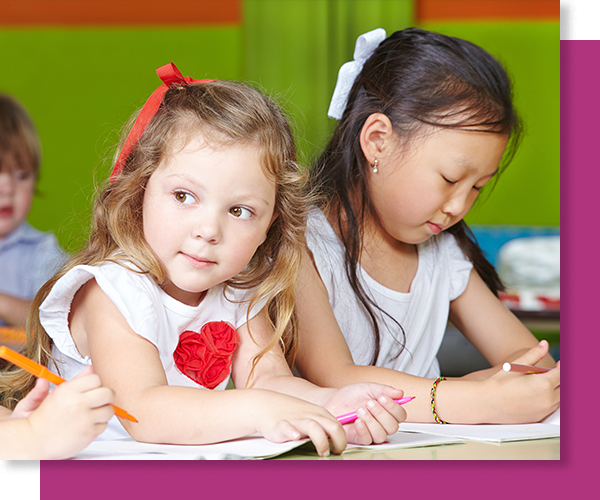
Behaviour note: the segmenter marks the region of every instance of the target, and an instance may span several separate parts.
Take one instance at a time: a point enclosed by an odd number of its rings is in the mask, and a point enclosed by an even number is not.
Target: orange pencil
[[[51,372],[45,367],[5,346],[0,346],[0,358],[3,358],[9,361],[37,377],[45,379],[58,386],[66,380]],[[122,409],[114,405],[112,405],[117,416],[137,423],[138,421],[132,416]]]
[[[531,365],[527,365],[511,363],[503,363],[503,370],[507,372],[517,372],[529,374],[536,373],[544,373],[551,370],[551,368],[541,367]]]

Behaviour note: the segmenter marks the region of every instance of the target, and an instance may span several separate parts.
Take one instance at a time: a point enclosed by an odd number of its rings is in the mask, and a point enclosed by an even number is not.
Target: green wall
[[[357,37],[363,33],[382,26],[389,33],[411,26],[413,17],[413,1],[407,0],[246,0],[244,14],[244,77],[279,96],[282,105],[296,124],[300,159],[307,161],[324,145],[331,134],[336,122],[326,116],[340,66],[352,58]]]
[[[356,35],[381,26],[389,33],[414,24],[412,0],[244,0],[244,20],[241,26],[168,28],[30,28],[14,29],[0,28],[0,91],[13,94],[27,106],[40,131],[44,153],[41,180],[29,221],[40,230],[54,230],[63,246],[73,250],[86,232],[95,180],[104,180],[111,168],[108,164],[124,121],[140,106],[160,82],[154,69],[172,60],[184,74],[197,78],[244,79],[273,94],[295,121],[301,157],[306,162],[322,147],[336,122],[325,116],[340,65],[352,57]],[[482,224],[559,225],[559,22],[470,23],[427,24],[422,27],[470,40],[483,46],[507,65],[515,81],[517,104],[528,128],[521,150],[496,187],[493,196],[469,215],[468,222]]]
[[[110,170],[110,161],[122,127],[130,115],[140,107],[160,83],[154,69],[173,61],[184,74],[197,78],[210,77],[241,79],[241,29],[236,27],[225,28],[125,29],[64,29],[60,28],[30,29],[0,29],[0,92],[12,93],[27,107],[38,128],[43,148],[43,161],[38,191],[29,219],[30,223],[41,230],[54,230],[62,246],[72,251],[80,243],[87,230],[94,185],[106,178]]]

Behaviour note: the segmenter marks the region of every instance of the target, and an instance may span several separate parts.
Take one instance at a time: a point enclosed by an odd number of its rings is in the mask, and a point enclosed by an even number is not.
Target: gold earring
[[[378,164],[378,160],[376,158],[374,161],[374,164],[371,166],[373,174],[378,172],[378,167],[377,169]]]

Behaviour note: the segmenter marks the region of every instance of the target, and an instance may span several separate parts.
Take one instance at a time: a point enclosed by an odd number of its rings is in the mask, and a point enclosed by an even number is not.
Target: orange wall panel
[[[415,6],[416,17],[418,22],[454,20],[560,20],[560,0],[415,0]]]
[[[241,24],[242,16],[242,0],[68,0],[0,0],[0,25],[17,27],[22,26],[104,26],[108,25],[121,26],[150,25],[222,25]]]

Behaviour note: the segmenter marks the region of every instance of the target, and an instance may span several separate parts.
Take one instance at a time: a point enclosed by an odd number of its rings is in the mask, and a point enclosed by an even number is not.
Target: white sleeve
[[[451,301],[459,297],[466,289],[469,279],[470,273],[473,267],[472,262],[468,259],[460,248],[453,234],[445,233],[444,245],[447,249],[451,272],[450,289],[450,296],[449,300]]]
[[[314,264],[322,281],[326,288],[331,300],[335,302],[336,292],[338,289],[342,290],[346,289],[347,278],[345,268],[344,248],[322,212],[318,210],[310,211],[307,223],[306,240],[308,248],[312,254]]]
[[[160,306],[158,288],[148,276],[130,271],[116,264],[109,263],[99,267],[93,266],[78,266],[72,269],[56,283],[40,308],[40,322],[61,352],[78,361],[84,361],[77,349],[70,334],[68,318],[72,301],[77,290],[93,277],[99,286],[119,310],[134,332],[157,345],[161,321],[159,315],[164,313],[164,308]]]

